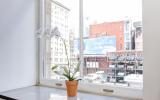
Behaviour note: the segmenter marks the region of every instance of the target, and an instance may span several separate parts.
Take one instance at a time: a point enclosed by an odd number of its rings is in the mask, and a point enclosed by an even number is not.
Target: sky
[[[87,21],[91,24],[96,22],[97,23],[107,22],[118,21],[128,19],[132,19],[130,20],[137,21],[142,20],[142,0],[83,0],[83,4],[84,18],[84,22]],[[55,0],[63,4],[71,10],[70,13],[70,21],[69,19],[70,27],[71,25],[73,31],[78,31],[79,19],[79,0]]]
[[[92,21],[97,20],[98,22],[100,21],[104,22],[104,21],[121,20],[128,18],[134,20],[140,20],[142,13],[142,5],[141,0],[84,0],[84,11],[85,15],[90,17]]]

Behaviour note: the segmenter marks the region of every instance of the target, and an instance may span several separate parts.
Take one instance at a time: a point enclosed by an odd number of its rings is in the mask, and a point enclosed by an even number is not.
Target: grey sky
[[[106,22],[117,21],[126,19],[137,20],[142,20],[142,0],[83,0],[84,2],[84,18],[88,17],[89,19],[89,23],[90,23],[99,22],[97,23]],[[79,0],[57,0],[66,6],[71,9],[70,16],[70,20],[69,22],[72,28],[76,31],[78,30],[78,23],[79,11],[78,6]]]

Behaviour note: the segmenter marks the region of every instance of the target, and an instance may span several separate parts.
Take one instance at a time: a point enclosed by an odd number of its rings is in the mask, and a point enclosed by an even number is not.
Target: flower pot
[[[66,81],[67,95],[70,97],[76,96],[77,94],[78,81],[74,80],[75,81]]]

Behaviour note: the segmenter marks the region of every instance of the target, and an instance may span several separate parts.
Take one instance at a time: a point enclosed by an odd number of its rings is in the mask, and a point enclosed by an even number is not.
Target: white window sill
[[[100,84],[84,83],[80,82],[78,86],[79,86],[78,89],[79,91],[83,91],[84,92],[97,94],[101,95],[112,96],[126,98],[140,100],[138,99],[142,99],[143,95],[143,89],[141,88],[136,88],[124,86],[112,85],[104,84]],[[55,80],[57,81],[53,80],[49,80],[43,79],[42,78],[41,83],[40,85],[45,86],[58,88],[63,89],[65,89],[65,82],[63,81]],[[112,91],[114,92],[108,92],[104,91],[104,89],[107,90]],[[60,83],[63,86],[59,86]]]

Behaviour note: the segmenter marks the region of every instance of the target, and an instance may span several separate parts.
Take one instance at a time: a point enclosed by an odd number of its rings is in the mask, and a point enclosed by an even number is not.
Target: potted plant
[[[74,67],[74,66],[70,64],[70,62],[67,51],[67,46],[65,40],[66,39],[64,39],[60,36],[58,36],[63,42],[65,50],[65,54],[67,59],[67,65],[64,67],[62,67],[63,72],[62,73],[58,71],[56,71],[56,68],[59,66],[57,65],[52,66],[52,71],[57,74],[60,75],[64,75],[62,76],[66,77],[67,80],[65,81],[66,85],[67,93],[68,96],[76,96],[77,95],[78,81],[80,79],[77,79],[76,75],[79,70],[80,62],[80,60],[77,65],[77,66]]]

